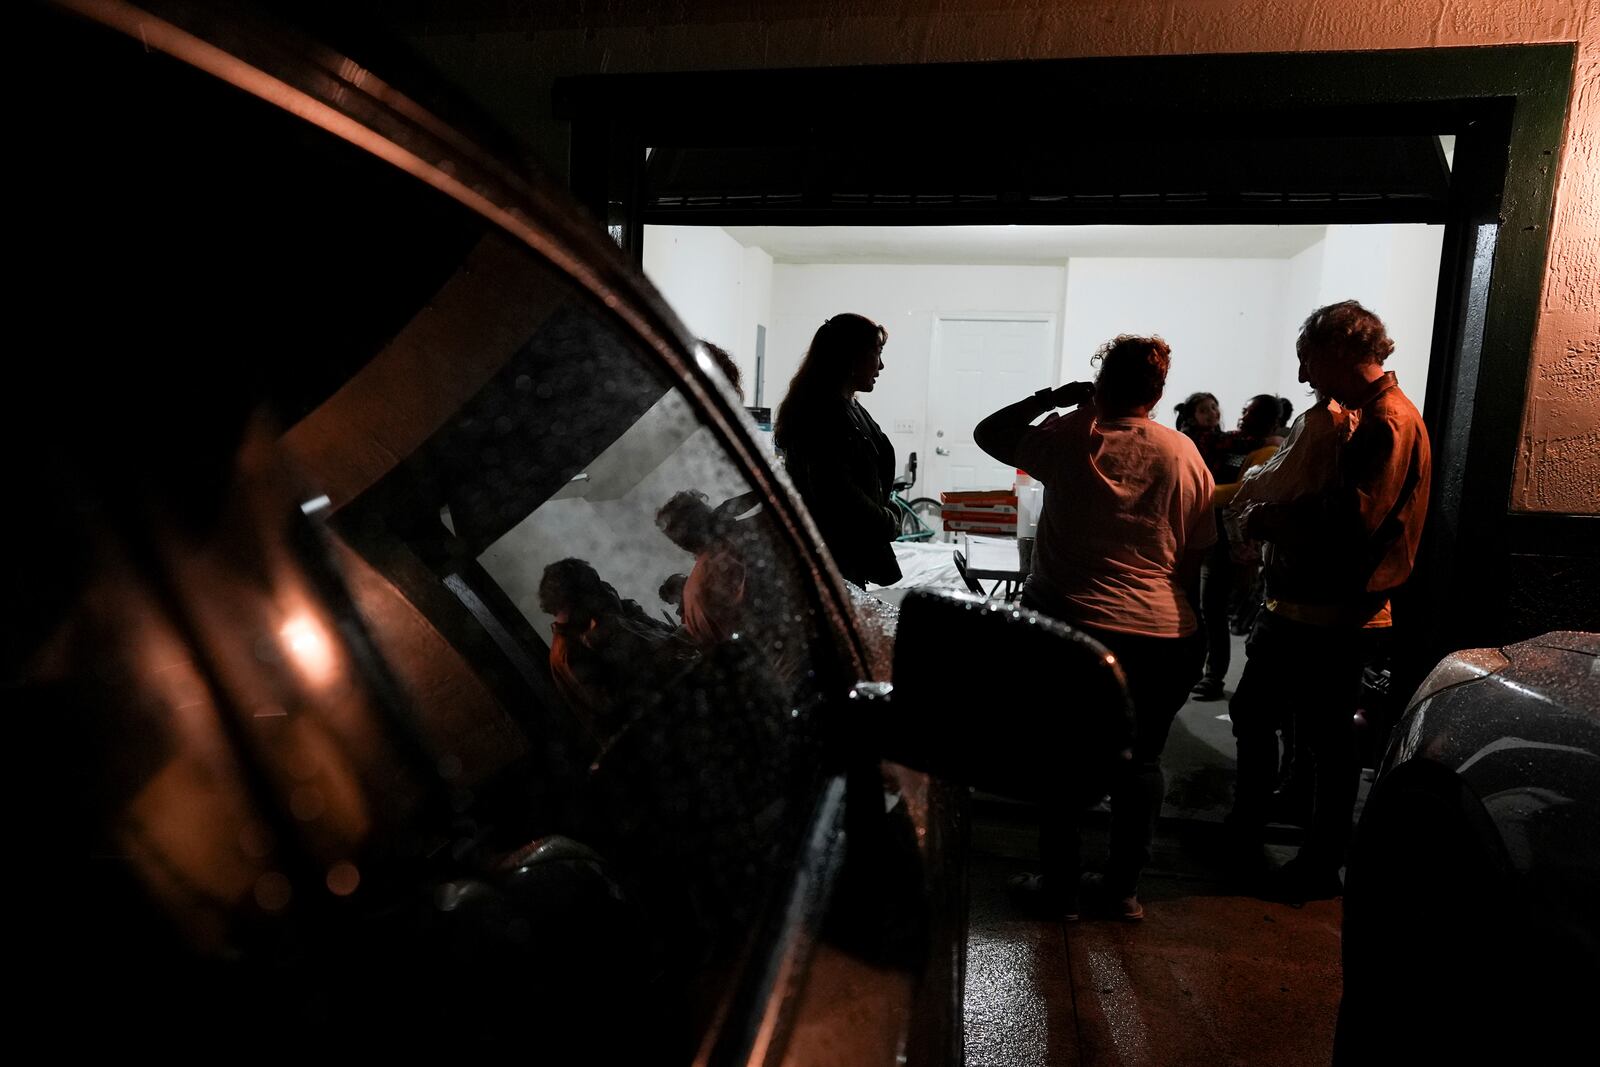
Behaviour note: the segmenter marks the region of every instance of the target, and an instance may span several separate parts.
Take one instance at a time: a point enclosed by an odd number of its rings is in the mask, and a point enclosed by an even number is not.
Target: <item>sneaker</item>
[[[1014,903],[1025,912],[1037,916],[1067,922],[1076,922],[1082,917],[1077,896],[1054,892],[1047,886],[1043,875],[1036,873],[1023,873],[1008,879],[1008,891]]]
[[[1208,676],[1203,678],[1192,687],[1191,694],[1196,700],[1205,701],[1220,700],[1225,694],[1223,679]]]
[[[1087,871],[1080,880],[1080,893],[1090,912],[1131,922],[1141,921],[1145,915],[1144,909],[1135,894],[1119,895],[1107,888],[1103,874]]]

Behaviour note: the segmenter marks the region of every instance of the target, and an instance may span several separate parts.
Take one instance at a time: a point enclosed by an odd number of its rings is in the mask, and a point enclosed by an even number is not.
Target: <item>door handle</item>
[[[937,455],[944,456],[948,456],[951,454],[949,449],[941,446],[936,446],[935,451]]]

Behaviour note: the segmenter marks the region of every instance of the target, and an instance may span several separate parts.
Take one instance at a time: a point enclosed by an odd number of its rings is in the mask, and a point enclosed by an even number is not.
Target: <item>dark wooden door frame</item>
[[[1446,225],[1430,371],[1422,406],[1435,444],[1436,471],[1428,535],[1410,598],[1414,616],[1426,621],[1419,657],[1456,647],[1495,644],[1555,627],[1594,628],[1600,521],[1595,516],[1516,514],[1510,502],[1549,241],[1556,168],[1564,138],[1577,46],[1561,43],[1474,48],[1133,58],[580,77],[557,83],[556,114],[572,123],[572,190],[599,216],[608,217],[637,260],[644,221],[645,148],[660,145],[805,145],[820,133],[856,139],[864,151],[892,151],[894,142],[938,129],[1048,128],[1062,139],[1115,137],[1122,133],[1286,137],[1320,131],[1355,134],[1453,133],[1457,138],[1449,203],[1430,206],[1383,201],[1288,203],[1273,213],[1226,202],[1063,207],[1053,218],[1064,224],[1117,220],[1135,223],[1252,222],[1437,222]],[[782,222],[843,222],[826,201],[783,211]],[[949,223],[949,209],[893,213],[895,223]],[[982,221],[1021,221],[1002,200]],[[887,221],[854,212],[861,225]],[[742,214],[739,222],[779,221]],[[715,210],[696,220],[718,225]]]

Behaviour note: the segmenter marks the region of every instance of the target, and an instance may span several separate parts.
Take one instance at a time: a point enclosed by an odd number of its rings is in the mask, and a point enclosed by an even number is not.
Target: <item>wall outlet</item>
[[[898,419],[893,421],[893,432],[910,434],[916,432],[916,424],[915,420],[905,419]]]

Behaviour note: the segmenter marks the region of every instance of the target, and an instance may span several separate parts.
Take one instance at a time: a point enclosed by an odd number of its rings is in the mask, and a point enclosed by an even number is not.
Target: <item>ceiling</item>
[[[1024,225],[975,225],[967,226],[727,226],[725,231],[745,247],[761,247],[779,263],[870,262],[874,263],[1023,264],[1057,263],[1075,257],[1197,258],[1289,258],[1319,242],[1327,229],[1321,225],[1090,225],[1068,226]]]

